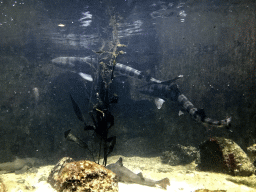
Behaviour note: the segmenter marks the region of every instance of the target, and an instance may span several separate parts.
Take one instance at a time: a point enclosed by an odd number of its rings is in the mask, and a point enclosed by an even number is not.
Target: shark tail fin
[[[157,181],[157,185],[158,185],[164,189],[167,189],[167,185],[170,185],[170,182],[168,178],[164,178],[164,179]]]

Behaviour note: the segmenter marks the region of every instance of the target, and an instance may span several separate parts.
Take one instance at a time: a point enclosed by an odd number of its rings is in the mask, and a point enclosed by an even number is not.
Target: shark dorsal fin
[[[118,161],[116,163],[121,166],[123,166],[123,165],[122,161],[123,163],[121,156]]]
[[[142,174],[142,172],[141,172],[137,174],[142,180],[145,180]]]

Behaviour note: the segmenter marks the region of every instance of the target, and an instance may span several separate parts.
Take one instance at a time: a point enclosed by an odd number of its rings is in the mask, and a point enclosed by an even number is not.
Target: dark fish
[[[151,186],[153,187],[158,185],[163,188],[166,189],[167,189],[167,185],[170,185],[170,182],[168,178],[165,178],[161,180],[157,181],[149,179],[143,177],[142,173],[136,174],[131,171],[125,167],[124,167],[122,162],[122,158],[119,158],[119,159],[116,163],[106,166],[106,168],[114,172],[117,176],[119,180],[119,181],[124,182],[135,183],[143,185]]]

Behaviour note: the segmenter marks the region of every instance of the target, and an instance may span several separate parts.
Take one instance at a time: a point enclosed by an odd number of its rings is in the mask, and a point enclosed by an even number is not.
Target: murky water
[[[153,0],[141,1],[134,0],[110,1],[65,1],[1,0],[0,5],[1,12],[0,19],[0,98],[0,163],[15,162],[15,159],[37,158],[41,160],[38,165],[27,163],[18,166],[17,171],[26,166],[25,175],[33,166],[52,165],[63,157],[68,156],[77,160],[82,159],[98,161],[98,157],[108,159],[107,164],[115,157],[122,156],[127,159],[137,157],[144,158],[150,164],[151,158],[158,158],[159,165],[166,167],[166,171],[161,172],[161,177],[168,177],[172,180],[170,173],[173,165],[178,175],[178,170],[194,163],[192,171],[193,179],[198,172],[204,182],[215,179],[214,166],[209,173],[195,168],[202,154],[202,146],[206,147],[213,160],[217,155],[217,162],[223,162],[222,174],[228,176],[243,173],[241,162],[249,163],[248,167],[254,167],[255,124],[256,120],[255,103],[255,1],[225,1],[157,1]],[[238,153],[221,143],[219,137],[236,143],[243,151]],[[200,184],[200,188],[233,190],[236,185],[228,181],[223,188],[205,186]],[[6,164],[1,164],[3,173],[1,177],[5,182]],[[151,165],[146,165],[151,167],[150,171],[158,175],[159,169]],[[144,160],[140,159],[137,163],[140,168]],[[67,137],[65,133],[72,133],[72,137]],[[188,179],[188,183],[197,181]],[[14,182],[21,182],[15,177]],[[255,171],[250,170],[253,176]],[[26,189],[14,189],[14,191]],[[129,168],[135,171],[134,167]]]

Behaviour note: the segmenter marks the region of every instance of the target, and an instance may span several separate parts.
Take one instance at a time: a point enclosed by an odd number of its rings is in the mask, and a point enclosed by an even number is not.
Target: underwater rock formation
[[[212,171],[228,173],[228,174],[240,176],[249,176],[253,174],[255,170],[255,168],[246,154],[235,142],[230,139],[228,139],[220,137],[213,137],[200,144],[199,149],[200,147],[200,162],[198,163],[198,167],[200,170],[207,171]]]
[[[169,164],[173,166],[178,165],[188,164],[195,160],[198,156],[199,155],[199,151],[194,147],[190,146],[184,146],[177,144],[179,145],[171,145],[169,151],[167,151],[163,152],[161,157],[162,163]]]
[[[47,181],[53,188],[56,188],[55,185],[57,182],[56,180],[58,179],[59,175],[64,167],[69,163],[75,161],[72,158],[68,157],[63,157],[54,167],[51,171]]]
[[[53,168],[48,178],[48,183],[59,192],[83,191],[90,192],[106,191],[117,192],[118,190],[118,184],[116,174],[102,166],[90,161],[85,160],[79,161],[73,161],[71,158],[65,157],[60,160],[58,164]]]
[[[250,158],[254,165],[255,167],[256,163],[256,144],[254,144],[248,147],[247,148],[248,157]]]
[[[245,185],[249,187],[256,188],[256,176],[254,175],[253,175],[249,177],[234,177],[226,178],[226,180],[239,184],[241,184]]]

